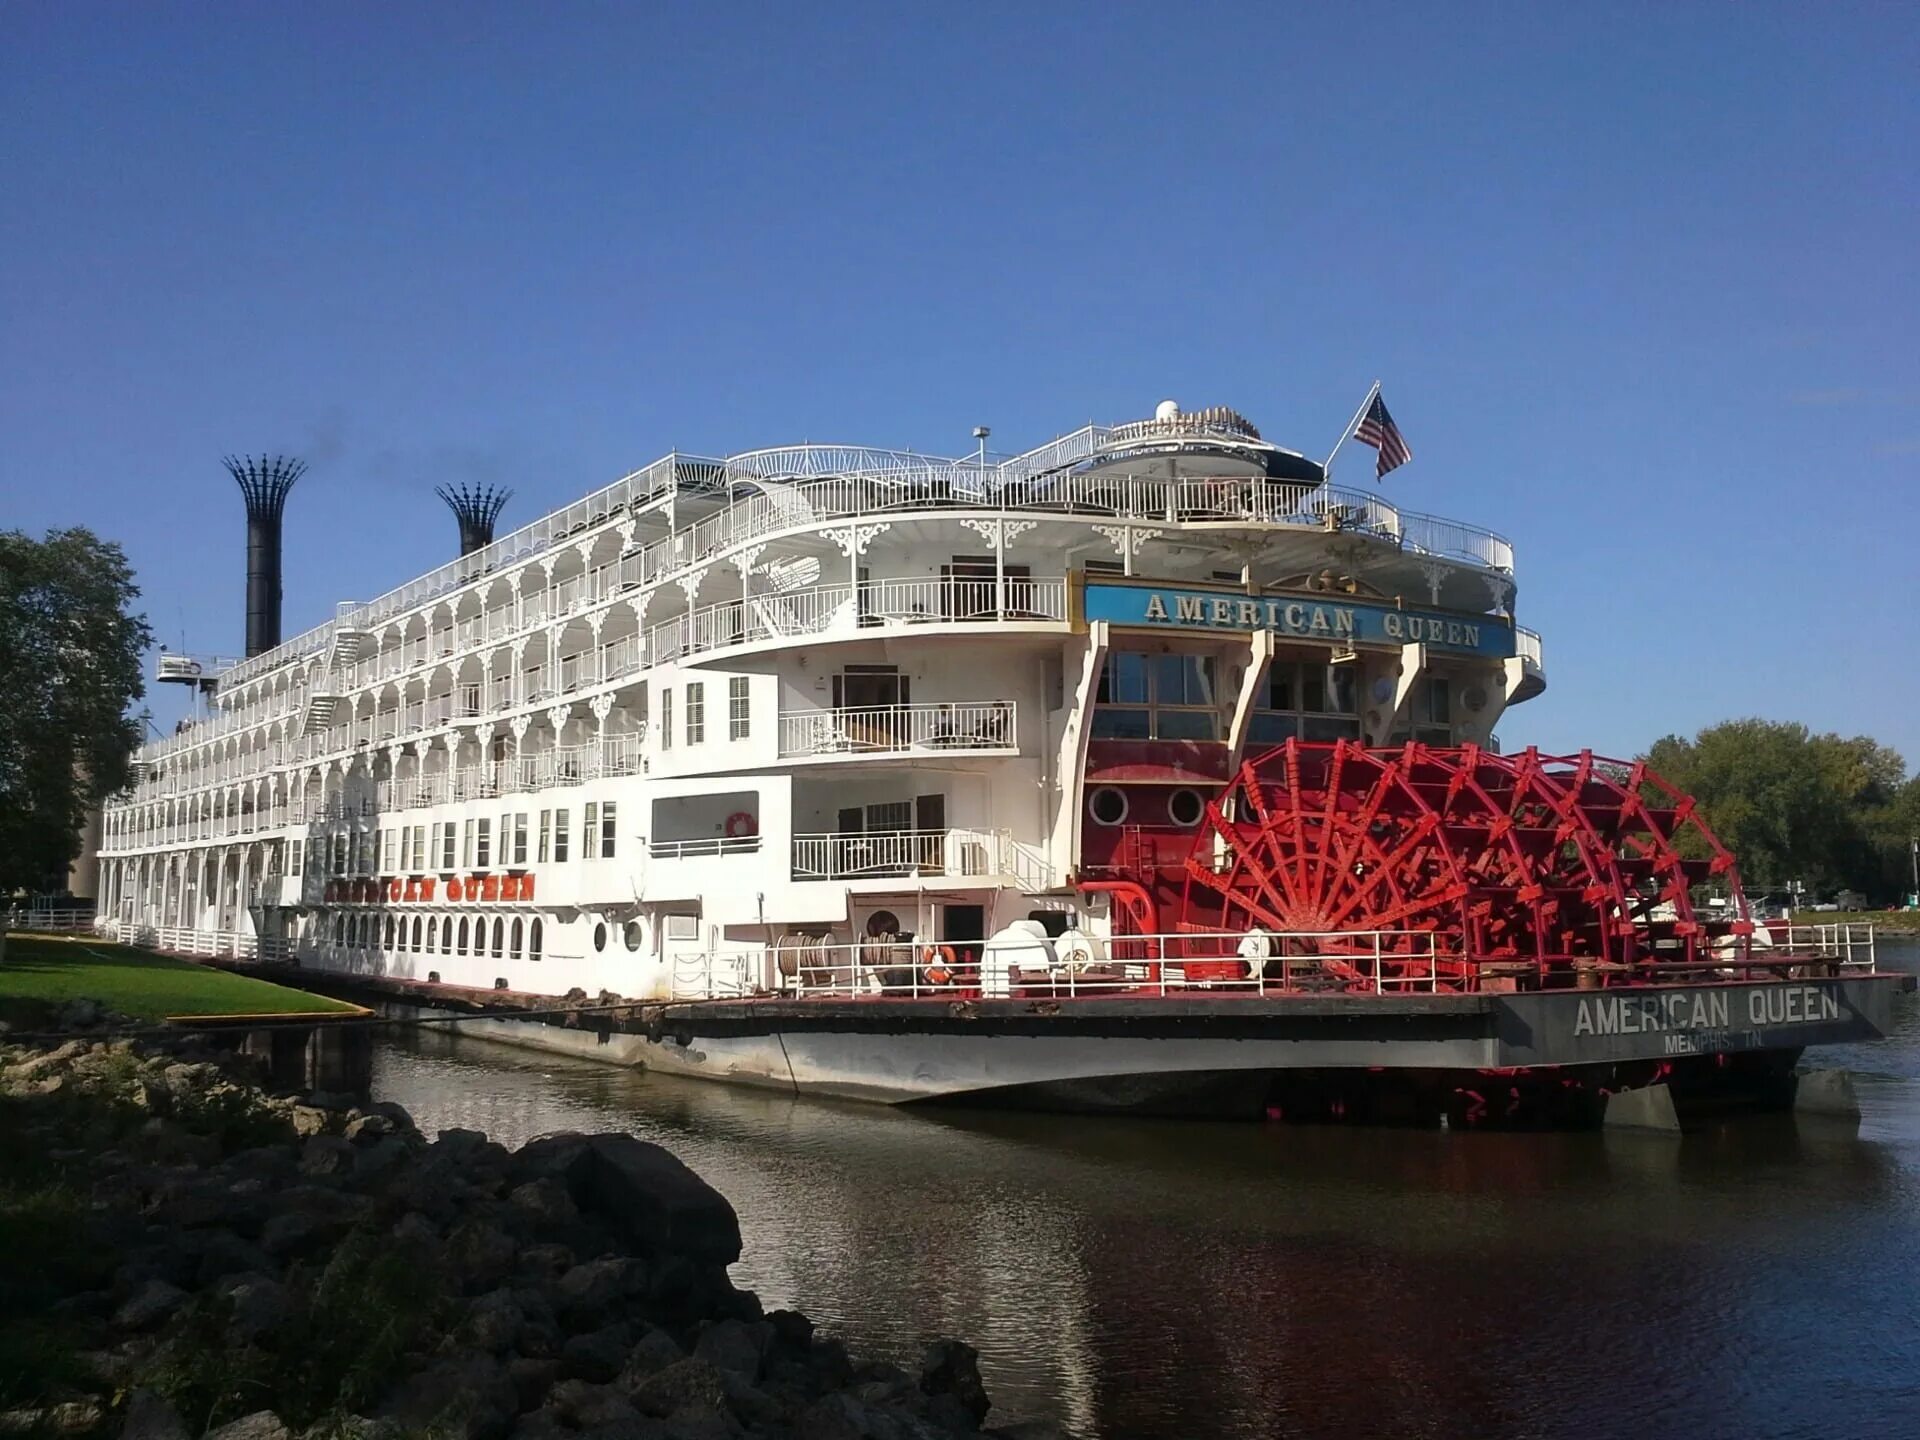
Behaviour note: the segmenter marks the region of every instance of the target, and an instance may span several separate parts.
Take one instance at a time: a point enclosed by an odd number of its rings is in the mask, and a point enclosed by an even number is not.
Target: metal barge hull
[[[1891,1026],[1892,997],[1911,977],[1866,976],[1553,993],[1355,996],[1082,998],[1066,1003],[1043,1000],[769,998],[703,1001],[522,1019],[500,1010],[461,1027],[499,1040],[691,1077],[889,1104],[956,1102],[1081,1111],[1416,1122],[1478,1104],[1483,1113],[1462,1118],[1579,1124],[1609,1092],[1664,1082],[1682,1099],[1768,1103],[1791,1098],[1791,1069],[1804,1047],[1883,1038]],[[425,1009],[445,1013],[419,986],[406,986],[408,998]]]

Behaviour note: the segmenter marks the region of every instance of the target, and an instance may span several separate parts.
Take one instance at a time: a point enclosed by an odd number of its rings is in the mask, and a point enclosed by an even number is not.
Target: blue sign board
[[[1325,595],[1253,595],[1155,585],[1089,581],[1083,587],[1081,617],[1127,627],[1248,632],[1268,630],[1281,637],[1340,645],[1401,645],[1420,642],[1436,649],[1491,658],[1507,658],[1516,654],[1512,622],[1493,615],[1463,615],[1403,607],[1359,597]]]

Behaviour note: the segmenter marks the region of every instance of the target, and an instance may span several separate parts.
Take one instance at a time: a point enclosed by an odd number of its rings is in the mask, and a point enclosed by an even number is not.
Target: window
[[[586,804],[584,813],[582,843],[582,858],[590,860],[597,857],[598,818],[599,808],[597,802]]]
[[[673,738],[673,707],[671,690],[662,689],[660,700],[660,721],[661,749],[667,750],[672,748]]]
[[[1111,827],[1121,824],[1126,817],[1129,807],[1125,793],[1116,787],[1107,786],[1094,790],[1089,801],[1089,810],[1092,817],[1098,824]]]
[[[537,853],[537,863],[547,863],[551,857],[551,831],[552,813],[550,809],[540,811]]]
[[[426,849],[427,827],[423,824],[412,827],[412,854],[411,871],[420,872],[426,868]]]
[[[1184,654],[1151,655],[1121,651],[1109,656],[1097,690],[1092,736],[1097,739],[1144,739],[1211,740],[1219,738],[1219,715],[1213,656]]]
[[[448,821],[443,828],[441,842],[440,869],[444,872],[455,870],[456,858],[456,827],[454,822]]]
[[[493,958],[497,960],[503,957],[504,945],[504,924],[502,918],[496,917],[493,922],[491,953]]]
[[[750,731],[750,710],[749,677],[740,676],[729,679],[728,709],[729,740],[737,740],[748,738]]]
[[[686,728],[686,740],[689,745],[703,743],[705,723],[704,714],[704,682],[690,682],[686,688],[685,722]]]
[[[1175,824],[1185,827],[1198,825],[1204,814],[1204,802],[1200,794],[1192,789],[1183,788],[1175,791],[1168,797],[1167,806],[1168,816]]]
[[[490,831],[491,821],[485,818],[481,818],[476,821],[475,855],[475,867],[482,869],[490,868]]]
[[[512,865],[523,866],[527,863],[528,843],[528,823],[529,817],[526,812],[515,813],[513,828],[513,844]]]
[[[557,863],[566,862],[569,857],[570,825],[570,810],[564,807],[556,809],[553,842],[553,860]]]
[[[616,847],[616,802],[605,802],[601,809],[600,858],[614,858]]]
[[[596,952],[604,951],[607,938],[607,925],[602,922],[596,924],[593,934],[593,942]]]
[[[412,921],[411,930],[411,944],[410,949],[414,952],[418,952],[422,949],[423,929],[423,921],[421,917],[415,916]]]
[[[289,853],[290,869],[290,875],[298,877],[302,872],[302,862],[304,846],[297,843],[290,847]]]
[[[462,956],[466,956],[469,952],[469,920],[463,916],[459,924],[458,953]]]
[[[427,921],[425,949],[430,952],[438,948],[438,917],[429,917]]]
[[[512,922],[510,933],[509,958],[519,960],[522,954],[523,938],[523,921],[517,917]]]
[[[1249,726],[1249,740],[1256,745],[1278,744],[1293,738],[1322,741],[1359,736],[1356,668],[1351,665],[1332,665],[1319,661],[1300,663],[1276,661],[1271,667]]]
[[[665,917],[667,939],[682,941],[698,939],[699,919],[697,914],[685,913],[671,913]]]
[[[543,929],[543,921],[539,918],[535,918],[530,925],[528,948],[528,960],[533,961],[539,961],[542,957]]]
[[[370,873],[381,873],[382,839],[382,832],[375,830],[371,836],[372,851],[371,849]]]
[[[623,940],[628,951],[637,952],[641,948],[643,941],[643,926],[639,920],[628,920],[623,928]]]
[[[453,917],[448,915],[442,928],[441,951],[443,955],[451,956],[454,952],[454,942],[455,934]]]
[[[471,817],[465,820],[463,831],[462,854],[461,868],[472,868],[473,864],[475,832],[475,822]]]

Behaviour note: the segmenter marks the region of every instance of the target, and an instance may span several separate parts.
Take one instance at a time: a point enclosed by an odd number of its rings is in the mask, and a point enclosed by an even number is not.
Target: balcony
[[[1011,699],[812,710],[783,713],[779,718],[779,753],[783,759],[925,750],[1017,753],[1017,706]]]
[[[914,877],[976,878],[1014,884],[1029,890],[1046,888],[1051,882],[1051,869],[1039,848],[1014,841],[1005,829],[950,828],[946,829],[851,833],[839,832],[795,834],[792,845],[792,874],[795,881],[876,879]]]

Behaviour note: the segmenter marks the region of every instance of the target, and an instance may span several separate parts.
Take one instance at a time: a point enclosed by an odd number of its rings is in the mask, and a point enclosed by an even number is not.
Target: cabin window
[[[523,938],[523,920],[516,918],[511,922],[509,956],[513,960],[519,960],[522,954]]]
[[[749,677],[742,676],[729,679],[728,712],[729,740],[738,740],[748,738],[750,729],[750,704]]]
[[[543,926],[542,920],[535,918],[532,923],[530,928],[528,950],[528,957],[530,961],[538,961],[542,958]]]
[[[1108,656],[1097,691],[1092,733],[1094,739],[1142,740],[1147,739],[1208,741],[1219,739],[1219,719],[1214,656],[1181,654],[1149,655],[1141,652],[1115,651]]]
[[[704,743],[705,722],[704,682],[690,682],[686,688],[685,722],[686,730],[686,741],[689,746]]]
[[[692,913],[670,913],[665,917],[667,939],[678,941],[689,941],[698,939],[699,915]]]

